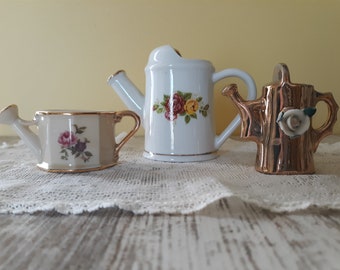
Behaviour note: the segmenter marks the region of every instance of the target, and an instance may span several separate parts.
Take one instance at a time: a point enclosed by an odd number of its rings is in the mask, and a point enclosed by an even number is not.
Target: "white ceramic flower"
[[[314,115],[316,111],[316,108],[314,108],[308,107],[310,108],[300,109],[291,109],[284,111],[282,110],[279,114],[276,121],[281,129],[285,134],[291,138],[297,137],[300,136],[308,130],[310,126],[310,117]]]

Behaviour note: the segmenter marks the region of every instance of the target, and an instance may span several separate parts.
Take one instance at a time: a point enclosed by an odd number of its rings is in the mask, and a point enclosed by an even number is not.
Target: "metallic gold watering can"
[[[263,91],[262,95],[259,99],[251,101],[245,101],[238,93],[236,84],[229,85],[222,90],[223,95],[229,96],[237,107],[241,115],[242,120],[241,133],[241,138],[251,140],[257,142],[256,170],[263,173],[272,174],[310,174],[315,172],[313,154],[316,150],[321,140],[326,136],[332,133],[333,127],[337,119],[338,106],[331,93],[321,93],[316,91],[312,85],[304,84],[296,84],[291,82],[288,67],[284,64],[279,64],[274,68],[273,83],[263,87]],[[322,126],[316,129],[312,128],[312,117],[316,111],[315,105],[320,101],[324,101],[328,107],[328,118]]]

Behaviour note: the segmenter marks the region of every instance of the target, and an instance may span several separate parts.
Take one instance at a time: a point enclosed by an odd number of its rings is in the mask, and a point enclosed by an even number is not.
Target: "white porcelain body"
[[[103,169],[115,165],[118,160],[118,153],[121,147],[137,130],[139,126],[139,119],[137,115],[131,111],[113,112],[94,112],[40,111],[35,114],[34,121],[38,127],[38,134],[41,144],[41,159],[38,164],[38,167],[50,171],[65,171],[76,172]],[[134,127],[120,143],[116,143],[115,136],[115,124],[119,122],[123,116],[130,116],[135,119],[135,123]]]
[[[37,112],[35,116],[35,120],[38,127],[38,132],[41,144],[41,159],[38,164],[39,167],[48,170],[73,170],[94,168],[116,163],[118,157],[115,153],[114,118],[110,113],[103,116],[95,114],[78,114],[74,115],[60,114],[57,112],[50,111],[48,112]],[[77,133],[75,126],[82,129],[82,134]],[[85,148],[84,151],[79,151]]]
[[[171,46],[163,46],[153,51],[150,56],[148,64],[145,69],[146,81],[146,91],[143,122],[145,130],[145,149],[144,156],[151,159],[165,161],[183,162],[200,161],[215,158],[218,149],[237,127],[241,123],[238,115],[218,137],[215,133],[214,96],[213,90],[214,83],[223,78],[236,76],[244,80],[248,88],[248,99],[256,99],[256,86],[251,77],[245,72],[235,69],[227,69],[216,73],[211,63],[204,60],[195,60],[185,59],[178,55]]]

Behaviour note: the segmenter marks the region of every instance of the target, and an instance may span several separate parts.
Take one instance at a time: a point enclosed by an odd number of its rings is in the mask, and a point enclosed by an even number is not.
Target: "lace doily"
[[[313,206],[325,208],[340,209],[340,141],[331,144],[321,143],[314,156],[317,173],[313,175],[299,175],[287,176],[265,175],[255,171],[254,166],[256,151],[256,145],[252,142],[244,142],[228,139],[220,150],[218,159],[196,163],[167,163],[148,160],[142,157],[143,147],[143,138],[138,137],[130,140],[121,151],[119,164],[108,169],[86,173],[70,174],[47,173],[38,169],[35,165],[35,158],[29,150],[21,141],[14,145],[3,144],[0,148],[0,213],[18,213],[54,210],[66,214],[75,214],[115,206],[138,213],[190,213],[201,209],[211,203],[223,198],[233,196],[267,209],[278,212],[299,210]]]

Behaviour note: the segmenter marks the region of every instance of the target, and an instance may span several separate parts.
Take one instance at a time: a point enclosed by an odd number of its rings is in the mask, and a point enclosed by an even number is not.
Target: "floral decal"
[[[92,153],[88,151],[86,151],[87,145],[87,144],[91,142],[86,138],[82,139],[79,138],[78,135],[83,133],[86,129],[86,127],[78,127],[78,126],[74,124],[75,132],[71,131],[63,131],[58,138],[58,142],[61,146],[61,159],[65,160],[69,160],[68,159],[70,155],[75,156],[75,158],[79,158],[86,162],[92,157]]]
[[[307,108],[303,109],[294,109],[282,110],[279,114],[276,122],[277,122],[279,126],[284,133],[291,138],[294,138],[300,136],[308,130],[310,126],[310,117],[314,115],[317,109],[310,107]]]
[[[163,101],[159,103],[153,104],[153,111],[160,114],[164,113],[165,118],[170,121],[174,121],[180,116],[184,117],[185,124],[187,124],[193,119],[197,119],[197,115],[198,113],[205,117],[208,115],[209,104],[203,104],[203,97],[193,97],[193,93],[177,91],[172,97],[168,95],[163,95]]]

